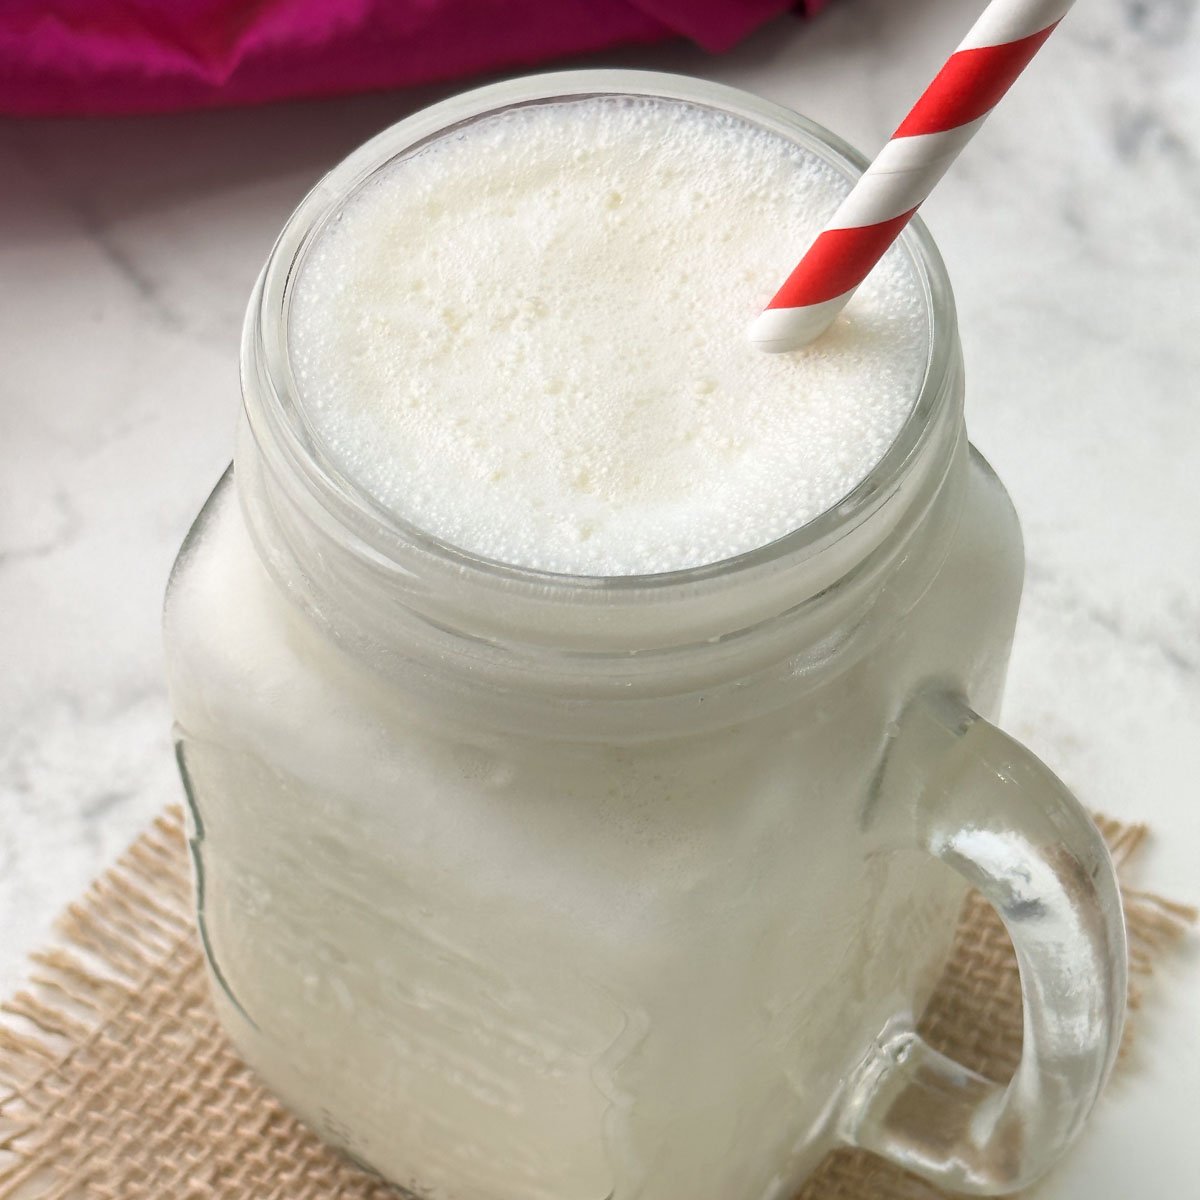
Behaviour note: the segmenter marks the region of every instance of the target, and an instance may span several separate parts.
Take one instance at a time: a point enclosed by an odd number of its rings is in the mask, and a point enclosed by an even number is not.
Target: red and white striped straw
[[[875,159],[868,167],[765,310],[751,324],[748,335],[754,344],[768,353],[801,349],[825,331],[842,309],[1071,6],[1074,0],[993,0]]]

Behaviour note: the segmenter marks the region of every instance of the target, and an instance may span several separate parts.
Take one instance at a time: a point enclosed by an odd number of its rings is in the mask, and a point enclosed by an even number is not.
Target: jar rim
[[[718,561],[649,574],[607,575],[566,574],[517,565],[479,555],[440,538],[384,507],[338,468],[310,427],[299,403],[288,344],[290,300],[301,262],[324,226],[352,193],[389,162],[454,129],[504,109],[602,96],[638,96],[679,101],[728,113],[803,145],[852,180],[867,166],[867,159],[837,135],[797,113],[747,92],[694,77],[647,71],[585,69],[530,75],[470,90],[416,112],[371,138],[329,171],[296,207],[274,245],[248,311],[243,350],[243,392],[251,428],[261,447],[265,438],[305,485],[310,497],[378,561],[396,563],[412,552],[487,584],[490,580],[509,591],[534,591],[542,599],[577,597],[630,601],[645,594],[661,600],[677,590],[690,592],[715,577],[727,582],[812,558],[869,519],[898,489],[939,426],[956,393],[950,382],[957,360],[956,312],[945,266],[924,223],[914,217],[899,237],[924,296],[928,343],[925,371],[914,402],[892,445],[859,483],[829,509],[772,541]],[[252,373],[261,387],[246,386]]]

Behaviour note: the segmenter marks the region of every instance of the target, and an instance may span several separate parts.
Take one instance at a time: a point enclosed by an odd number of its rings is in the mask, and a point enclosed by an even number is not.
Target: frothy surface
[[[924,302],[914,271],[899,248],[890,251],[828,335],[802,355],[768,356],[746,342],[745,328],[831,213],[847,186],[832,169],[790,142],[735,119],[673,101],[596,99],[519,109],[484,120],[389,167],[351,198],[308,254],[295,285],[288,336],[302,407],[315,434],[341,471],[393,513],[461,549],[511,564],[572,574],[621,575],[659,572],[717,561],[770,542],[827,510],[864,478],[894,440],[919,390],[928,351]]]

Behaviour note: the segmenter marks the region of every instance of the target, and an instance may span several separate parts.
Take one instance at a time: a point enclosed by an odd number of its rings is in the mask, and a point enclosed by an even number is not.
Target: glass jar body
[[[962,881],[917,852],[881,853],[864,831],[890,727],[909,695],[931,679],[960,691],[985,715],[997,709],[1020,589],[1022,554],[1014,514],[994,475],[963,445],[905,561],[930,560],[921,598],[897,618],[880,599],[832,634],[820,671],[785,672],[770,705],[726,706],[714,729],[701,692],[680,712],[614,734],[576,707],[574,730],[488,729],[451,683],[443,705],[423,668],[410,684],[342,649],[291,603],[262,565],[227,476],[197,523],[175,572],[167,609],[169,667],[180,759],[190,800],[201,925],[222,1018],[244,1056],[290,1106],[336,1144],[417,1194],[486,1200],[503,1197],[755,1200],[801,1180],[828,1146],[827,1117],[856,1058],[889,1018],[921,1010],[946,954],[962,895]]]
[[[918,224],[903,236],[929,292],[930,368],[906,429],[867,481],[808,527],[738,559],[670,577],[612,581],[540,577],[482,562],[381,520],[335,479],[290,421],[286,392],[287,279],[318,226],[383,158],[499,105],[618,90],[716,106],[806,143],[852,176],[861,159],[795,115],[707,83],[631,73],[586,72],[500,85],[415,116],[350,158],[310,194],[282,235],[251,303],[243,363],[245,414],[236,462],[199,517],[175,565],[166,610],[168,674],[190,817],[200,926],[221,1018],[240,1051],[272,1089],[328,1139],[415,1194],[447,1200],[759,1200],[791,1192],[836,1139],[839,1096],[884,1027],[923,1008],[951,941],[964,884],[944,866],[873,833],[885,753],[906,704],[928,684],[960,694],[986,716],[998,706],[1023,573],[1017,522],[1002,488],[965,440],[957,330],[942,267]]]

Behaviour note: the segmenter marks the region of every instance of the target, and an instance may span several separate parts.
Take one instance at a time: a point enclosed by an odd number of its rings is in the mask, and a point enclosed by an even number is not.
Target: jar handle
[[[1022,1189],[1049,1169],[1076,1136],[1107,1079],[1120,1043],[1126,1000],[1126,940],[1118,885],[1106,845],[1078,801],[1040,760],[952,695],[933,691],[917,696],[905,711],[890,745],[870,822],[892,846],[919,846],[966,878],[996,908],[1013,942],[1019,966],[1023,1007],[1023,1050],[1018,1070],[1005,1088],[932,1049],[907,1023],[883,1030],[849,1084],[839,1114],[839,1132],[847,1143],[870,1150],[948,1190],[989,1196]]]

